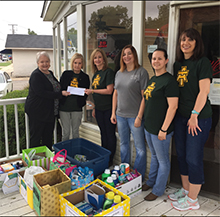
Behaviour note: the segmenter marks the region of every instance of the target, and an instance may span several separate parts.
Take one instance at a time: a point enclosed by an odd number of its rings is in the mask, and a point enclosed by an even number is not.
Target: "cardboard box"
[[[18,172],[19,182],[19,189],[20,193],[23,197],[30,207],[32,210],[33,208],[33,188],[27,184],[28,183],[24,180],[24,176],[25,170]],[[46,171],[46,170],[44,167],[43,169]]]
[[[16,174],[20,171],[25,170],[28,166],[24,160],[21,159],[23,158],[18,158],[16,159],[4,161],[4,163],[11,163],[13,162],[22,161],[23,165],[23,167],[19,169],[15,170],[5,173],[0,174],[0,190],[2,190],[4,194],[8,194],[17,191],[19,191],[19,187],[18,174]],[[0,165],[3,164],[3,162],[0,162]]]
[[[50,168],[50,162],[54,156],[54,154],[50,149],[45,146],[41,146],[39,147],[38,147],[27,149],[22,150],[22,158],[28,165],[28,167],[33,166],[40,166],[47,169],[48,171]],[[41,159],[33,160],[32,161],[28,155],[32,150],[36,150],[36,155],[38,156],[42,156],[43,158]]]
[[[33,190],[33,197],[34,209],[39,216],[60,216],[60,209],[59,194],[71,191],[71,182],[70,178],[61,170],[59,169],[55,169],[53,170],[38,174],[34,175]]]
[[[129,197],[118,190],[103,182],[99,179],[95,180],[89,184],[81,188],[62,194],[59,196],[60,200],[60,209],[61,211],[60,215],[63,216],[87,216],[86,214],[82,212],[76,207],[74,205],[78,203],[83,201],[85,198],[85,189],[95,183],[99,183],[105,188],[107,192],[112,191],[116,194],[121,196],[122,200],[122,202],[100,213],[95,215],[96,216],[115,216],[113,215],[122,216],[130,216],[130,199]]]
[[[142,192],[142,176],[139,172],[140,175],[136,178],[132,180],[117,187],[115,188],[117,189],[131,198],[135,197],[136,196]]]
[[[132,198],[136,196],[142,192],[142,176],[139,172],[139,176],[136,178],[115,188],[119,190],[123,193],[130,197],[131,198]],[[100,175],[98,177],[100,180],[102,176]],[[132,172],[135,172],[133,171],[135,170],[131,169]]]

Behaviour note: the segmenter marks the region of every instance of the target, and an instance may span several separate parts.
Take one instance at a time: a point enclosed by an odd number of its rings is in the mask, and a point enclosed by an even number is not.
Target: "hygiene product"
[[[111,207],[114,201],[114,192],[108,192],[106,195],[107,198],[106,199],[104,203],[103,208],[105,210]]]
[[[107,178],[105,182],[110,185],[110,186],[115,187],[115,185],[111,176]]]
[[[114,197],[114,201],[112,205],[113,206],[117,205],[117,204],[121,203],[121,196],[119,195],[115,195]]]
[[[102,175],[102,181],[104,181],[105,182],[108,177],[111,176],[110,169],[105,169],[104,173]]]

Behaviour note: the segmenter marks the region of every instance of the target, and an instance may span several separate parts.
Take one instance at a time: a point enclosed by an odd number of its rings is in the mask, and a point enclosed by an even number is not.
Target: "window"
[[[122,48],[126,45],[132,43],[132,1],[102,1],[92,4],[86,5],[86,64],[87,74],[89,74],[91,81],[93,74],[91,73],[90,60],[90,56],[93,50],[98,47],[104,50],[107,56],[108,60],[108,66],[115,71],[119,70],[115,66],[118,61],[115,62],[115,58]],[[93,102],[92,96],[89,96],[87,102],[87,108],[86,106],[87,114],[87,121],[94,123],[96,123],[95,119],[91,115],[93,107]]]
[[[67,17],[67,48],[68,64],[68,69],[71,69],[70,65],[69,65],[71,57],[72,57],[75,52],[77,52],[77,12],[75,12],[73,13]]]
[[[143,67],[146,68],[149,74],[150,78],[154,75],[154,72],[152,67],[151,66],[151,62],[152,52],[157,48],[163,48],[167,50],[168,33],[169,13],[169,1],[146,1],[145,4],[145,26],[144,37],[143,58]]]

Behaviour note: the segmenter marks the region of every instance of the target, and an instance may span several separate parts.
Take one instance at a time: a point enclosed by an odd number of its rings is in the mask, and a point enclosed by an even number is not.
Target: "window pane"
[[[77,12],[75,12],[73,13],[67,17],[67,40],[68,58],[68,69],[70,69],[70,64],[69,66],[70,60],[73,55],[77,50]]]
[[[151,78],[154,74],[154,72],[151,66],[151,62],[152,52],[157,48],[163,48],[167,50],[168,33],[169,11],[169,1],[146,1],[145,4],[145,25],[144,38],[143,59],[143,67],[147,69],[148,73]]]
[[[108,66],[115,71],[119,70],[114,66],[119,62],[115,60],[115,58],[122,48],[126,45],[132,43],[132,1],[104,1],[91,4],[86,6],[86,46],[87,44],[86,64],[87,74],[89,74],[91,80],[93,74],[91,73],[90,62],[90,56],[93,50],[98,47],[104,50],[107,56],[108,60]],[[91,116],[91,112],[93,107],[92,100],[93,102],[92,96],[89,95],[87,105],[87,121],[91,122],[96,123],[95,119]]]

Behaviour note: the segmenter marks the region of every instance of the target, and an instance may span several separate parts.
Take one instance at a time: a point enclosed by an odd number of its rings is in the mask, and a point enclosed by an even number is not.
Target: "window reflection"
[[[67,17],[67,47],[68,63],[68,69],[70,69],[70,65],[69,65],[71,57],[72,57],[75,52],[77,52],[77,12],[75,12],[73,13]]]
[[[144,39],[143,60],[143,67],[147,69],[148,73],[151,78],[154,74],[153,68],[151,66],[151,62],[152,52],[157,48],[163,48],[167,50],[168,33],[169,11],[169,1],[146,1],[145,6],[145,24]]]
[[[118,70],[119,62],[120,52],[125,45],[132,43],[132,1],[122,2],[124,1],[102,1],[104,2],[93,3],[95,4],[86,5],[86,53],[86,64],[87,74],[89,74],[91,80],[93,74],[91,73],[90,62],[90,56],[93,50],[98,47],[104,50],[107,56],[108,60],[108,66],[116,72]],[[87,102],[87,121],[94,123],[96,123],[95,119],[91,116],[91,112],[94,106],[92,96],[90,95]]]

